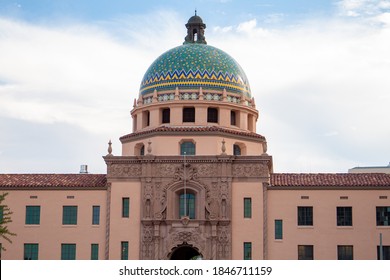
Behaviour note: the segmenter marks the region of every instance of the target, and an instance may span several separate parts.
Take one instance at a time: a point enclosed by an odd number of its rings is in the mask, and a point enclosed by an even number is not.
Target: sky
[[[78,173],[82,164],[87,164],[90,173],[106,173],[106,166],[102,156],[107,154],[108,140],[112,140],[113,155],[121,155],[120,137],[132,131],[131,109],[138,94],[140,82],[149,65],[162,53],[183,43],[186,32],[184,25],[196,10],[206,24],[205,36],[208,44],[224,50],[238,61],[248,77],[259,114],[256,131],[267,138],[268,154],[273,156],[274,172],[322,173],[333,172],[342,173],[355,166],[384,166],[390,163],[390,0],[294,0],[227,0],[157,1],[37,0],[14,1],[0,0],[0,173]]]

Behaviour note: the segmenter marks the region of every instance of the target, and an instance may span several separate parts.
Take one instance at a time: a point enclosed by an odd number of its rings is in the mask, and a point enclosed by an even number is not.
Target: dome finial
[[[204,34],[204,29],[206,28],[206,24],[204,24],[202,18],[197,15],[197,11],[195,8],[195,15],[190,18],[185,26],[186,26],[187,30],[187,37],[186,35],[184,44],[197,43],[203,44],[207,44]]]

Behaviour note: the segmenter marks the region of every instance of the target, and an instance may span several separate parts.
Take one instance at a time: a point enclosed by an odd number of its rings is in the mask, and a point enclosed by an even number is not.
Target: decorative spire
[[[223,139],[222,143],[222,147],[221,148],[222,152],[221,155],[226,155],[226,153],[225,140]]]
[[[152,143],[149,139],[148,144],[147,150],[149,156],[150,155],[151,155],[152,150],[151,143]]]
[[[108,152],[107,156],[112,156],[112,144],[111,140],[109,140],[108,145]]]

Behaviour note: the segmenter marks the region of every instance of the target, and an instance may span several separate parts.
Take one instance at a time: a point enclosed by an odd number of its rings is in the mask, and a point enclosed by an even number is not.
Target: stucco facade
[[[121,153],[114,153],[110,141],[107,154],[103,158],[107,166],[107,174],[0,174],[0,190],[9,194],[5,202],[13,212],[9,229],[18,235],[12,238],[12,244],[1,241],[7,251],[2,251],[2,259],[183,259],[200,258],[209,260],[250,259],[336,259],[340,258],[377,259],[378,235],[382,235],[385,258],[390,257],[390,174],[273,174],[273,159],[267,152],[267,139],[255,131],[259,113],[244,71],[234,59],[219,49],[207,45],[204,35],[205,24],[197,14],[186,23],[187,35],[183,45],[167,51],[153,62],[142,79],[138,97],[134,99],[131,115],[133,122],[132,131],[119,138],[122,144]]]

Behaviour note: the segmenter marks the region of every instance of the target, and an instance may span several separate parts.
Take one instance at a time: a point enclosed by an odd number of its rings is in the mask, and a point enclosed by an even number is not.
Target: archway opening
[[[195,260],[202,259],[202,256],[198,250],[191,245],[186,244],[188,243],[182,243],[184,244],[178,246],[174,248],[170,254],[169,259],[172,260]]]

